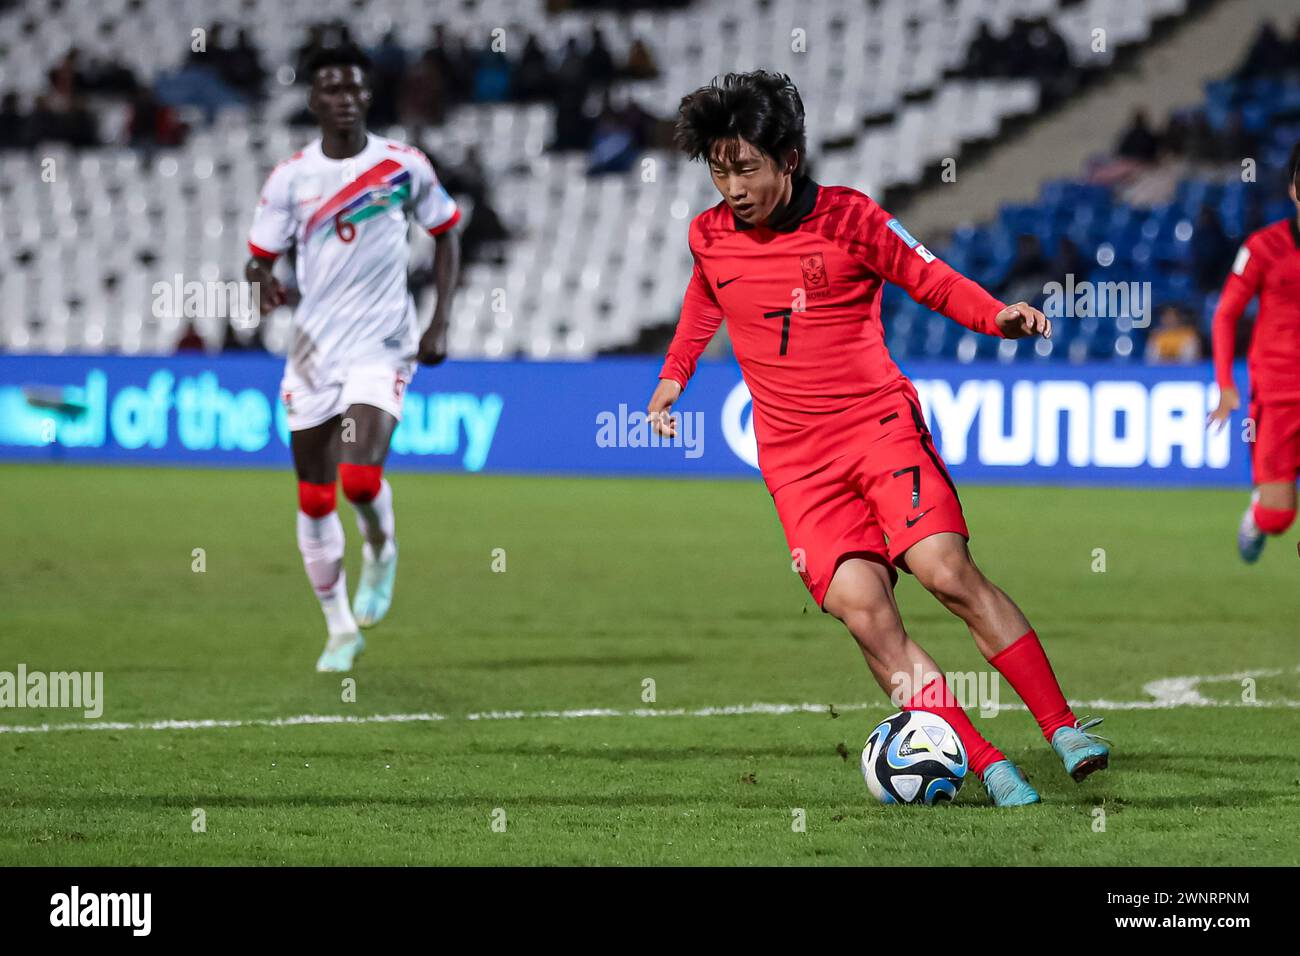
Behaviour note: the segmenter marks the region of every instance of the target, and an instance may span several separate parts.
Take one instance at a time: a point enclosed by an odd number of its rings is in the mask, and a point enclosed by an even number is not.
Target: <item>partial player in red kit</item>
[[[963,739],[971,765],[998,807],[1039,802],[1039,796],[1016,767],[978,732],[948,689],[936,663],[905,631],[893,593],[898,567],[911,573],[969,628],[979,648],[1023,699],[1075,780],[1107,766],[1109,749],[1072,714],[1037,636],[1017,606],[978,570],[967,549],[968,531],[955,487],[930,437],[914,388],[886,352],[880,315],[883,282],[898,284],[918,301],[981,333],[1012,338],[1051,332],[1047,318],[1024,302],[1006,306],[936,258],[873,200],[853,188],[817,185],[800,169],[806,150],[803,104],[788,76],[759,72],[728,75],[682,99],[676,127],[677,143],[689,157],[706,161],[723,201],[695,218],[688,234],[695,265],[675,334],[648,410],[662,435],[676,434],[670,409],[689,381],[699,357],[725,318],[736,357],[752,396],[760,467],[792,551],[804,563],[803,581],[822,608],[843,622],[858,643],[878,683],[907,709],[929,710],[945,718]]]
[[[1300,195],[1300,142],[1291,151],[1288,169],[1289,194],[1297,209],[1297,214],[1252,233],[1241,247],[1223,289],[1213,322],[1213,348],[1216,378],[1221,391],[1220,403],[1210,417],[1215,426],[1222,428],[1241,401],[1231,370],[1238,323],[1249,301],[1259,296],[1258,314],[1248,353],[1250,396],[1248,414],[1255,426],[1251,448],[1253,495],[1238,528],[1238,552],[1247,563],[1257,562],[1268,535],[1281,535],[1294,522],[1297,506],[1296,480],[1300,473]]]

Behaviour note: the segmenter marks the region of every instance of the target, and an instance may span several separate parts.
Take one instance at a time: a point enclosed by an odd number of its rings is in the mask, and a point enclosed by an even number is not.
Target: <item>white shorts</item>
[[[401,362],[370,362],[353,365],[347,370],[345,379],[313,387],[300,378],[288,365],[281,383],[281,400],[285,407],[290,431],[298,431],[314,427],[346,411],[352,404],[363,404],[380,408],[401,421],[404,392],[415,374],[415,363]]]

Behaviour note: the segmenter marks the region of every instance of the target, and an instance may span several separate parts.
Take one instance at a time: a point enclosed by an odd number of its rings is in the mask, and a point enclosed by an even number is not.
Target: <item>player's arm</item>
[[[977,332],[1007,338],[1018,338],[1040,334],[1050,338],[1051,324],[1041,311],[1024,302],[1005,305],[977,283],[955,271],[907,233],[900,223],[870,199],[866,199],[865,223],[848,238],[851,250],[868,269],[904,289],[915,301]]]
[[[440,182],[428,158],[418,151],[411,165],[413,185],[413,210],[415,221],[435,238],[435,248],[433,266],[436,301],[431,323],[422,336],[418,346],[417,359],[423,365],[438,365],[447,358],[447,339],[452,301],[460,281],[460,238],[455,228],[461,219],[459,208]]]
[[[273,274],[274,263],[279,255],[289,247],[293,240],[294,227],[289,197],[288,176],[284,166],[278,166],[268,177],[263,187],[248,238],[248,244],[251,255],[245,267],[245,279],[253,285],[258,297],[260,314],[264,316],[274,309],[286,303],[289,298],[287,290]]]
[[[460,234],[452,228],[435,236],[435,248],[433,266],[436,300],[432,321],[420,340],[417,358],[421,364],[436,365],[444,361],[447,355],[447,334],[449,326],[451,303],[459,283],[460,267]]]
[[[651,397],[647,411],[656,432],[667,437],[676,436],[676,421],[670,414],[672,406],[679,397],[694,372],[700,357],[722,322],[723,314],[697,261],[685,294],[678,324],[659,376],[659,383]]]
[[[1217,408],[1209,414],[1209,422],[1220,427],[1227,421],[1232,411],[1240,406],[1240,397],[1235,385],[1232,368],[1239,321],[1247,305],[1260,289],[1263,269],[1251,252],[1248,244],[1244,244],[1240,249],[1225,283],[1213,318],[1212,331],[1212,347],[1216,381],[1220,389],[1220,398]]]

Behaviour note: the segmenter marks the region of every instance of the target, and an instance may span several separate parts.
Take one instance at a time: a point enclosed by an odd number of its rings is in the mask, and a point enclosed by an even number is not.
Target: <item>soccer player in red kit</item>
[[[1241,247],[1223,289],[1213,321],[1213,355],[1221,401],[1209,418],[1220,429],[1241,403],[1232,370],[1237,325],[1247,304],[1258,295],[1259,310],[1247,356],[1251,395],[1247,414],[1255,422],[1252,449],[1252,499],[1241,520],[1238,533],[1238,551],[1246,563],[1257,562],[1268,535],[1280,535],[1294,522],[1297,506],[1296,480],[1300,472],[1300,195],[1300,143],[1292,149],[1288,169],[1289,192],[1298,214],[1252,233]]]
[[[678,326],[648,410],[661,435],[676,435],[671,410],[724,317],[753,403],[760,467],[791,549],[804,557],[803,581],[820,607],[843,622],[858,643],[877,682],[907,709],[931,711],[951,723],[966,747],[970,764],[998,807],[1034,803],[1040,798],[1018,769],[977,731],[948,688],[936,663],[904,630],[893,592],[899,567],[911,573],[969,628],[980,650],[1022,698],[1075,780],[1107,766],[1109,749],[1072,714],[1034,630],[1011,599],[982,575],[967,550],[968,531],[954,485],[931,440],[914,387],[891,360],[883,340],[879,301],[884,281],[894,282],[920,302],[981,333],[1012,338],[1051,332],[1047,318],[1023,302],[1006,306],[941,262],[870,198],[852,188],[817,185],[801,169],[806,147],[803,104],[789,77],[760,71],[728,75],[682,99],[676,126],[676,143],[689,157],[706,161],[723,201],[694,218],[688,236],[695,263]]]

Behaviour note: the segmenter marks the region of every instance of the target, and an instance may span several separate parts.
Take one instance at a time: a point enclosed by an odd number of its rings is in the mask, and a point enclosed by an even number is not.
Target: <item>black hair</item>
[[[743,139],[771,158],[781,162],[790,150],[797,150],[801,162],[806,152],[805,109],[797,89],[788,75],[758,70],[746,73],[728,73],[682,98],[674,131],[674,141],[678,148],[693,160],[709,159],[716,142]],[[734,155],[728,150],[728,160]]]
[[[319,48],[309,56],[305,65],[306,74],[305,78],[307,82],[314,82],[319,70],[329,67],[336,67],[358,66],[364,73],[369,74],[372,64],[368,55],[359,47],[351,42],[336,46]]]
[[[1288,186],[1294,186],[1298,193],[1300,193],[1300,140],[1293,147],[1290,154],[1288,162]]]

